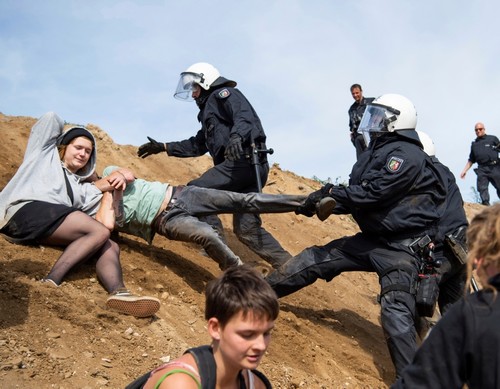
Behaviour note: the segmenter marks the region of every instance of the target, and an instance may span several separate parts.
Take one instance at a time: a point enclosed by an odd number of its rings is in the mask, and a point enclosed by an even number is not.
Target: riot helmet
[[[371,139],[387,132],[396,132],[400,135],[404,136],[420,143],[418,136],[415,131],[417,120],[417,112],[412,102],[404,96],[397,94],[385,94],[375,99],[374,101],[367,105],[360,124],[358,130],[363,136],[367,145],[370,143]]]
[[[416,130],[417,133],[420,141],[423,147],[423,151],[428,155],[432,157],[436,155],[435,145],[431,137],[426,133],[422,131]]]
[[[174,97],[181,100],[189,101],[193,101],[192,92],[198,86],[202,88],[202,92],[207,91],[212,87],[226,85],[232,87],[236,86],[236,82],[220,76],[220,72],[211,64],[199,62],[192,65],[180,74],[180,78],[175,92]]]

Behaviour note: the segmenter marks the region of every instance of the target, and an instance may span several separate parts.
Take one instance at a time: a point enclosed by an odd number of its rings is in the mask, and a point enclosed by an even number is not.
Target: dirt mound
[[[0,380],[2,388],[32,387],[39,388],[121,388],[141,374],[169,359],[179,356],[186,348],[209,342],[203,315],[204,300],[203,293],[207,281],[220,274],[217,264],[205,256],[198,246],[169,240],[160,236],[150,246],[140,239],[123,234],[119,238],[122,251],[122,262],[126,284],[133,292],[157,296],[163,305],[154,319],[139,319],[114,313],[105,309],[106,293],[96,280],[93,265],[86,265],[74,270],[60,288],[55,288],[38,282],[49,270],[60,253],[60,249],[49,247],[28,247],[10,244],[0,237]],[[379,307],[376,300],[379,287],[376,275],[367,273],[353,273],[340,275],[331,284],[321,281],[281,300],[281,311],[270,348],[260,368],[271,380],[275,388],[385,388],[394,380],[394,371],[379,323]],[[87,125],[97,137],[99,158],[98,171],[111,164],[132,168],[140,178],[183,184],[205,171],[212,163],[208,157],[181,159],[158,155],[143,160],[137,157],[135,146],[115,144],[107,134],[95,125]],[[324,222],[291,214],[263,215],[264,226],[294,255],[304,248],[357,232],[357,226],[349,216],[332,216]],[[0,115],[0,131],[2,138],[0,145],[0,189],[6,184],[21,162],[28,137],[34,118]],[[307,193],[319,187],[318,183],[281,169],[276,165],[272,167],[265,193]],[[268,265],[237,240],[231,230],[231,216],[222,216],[229,245],[245,261],[266,270]],[[466,211],[470,217],[480,209],[479,205],[466,204]]]

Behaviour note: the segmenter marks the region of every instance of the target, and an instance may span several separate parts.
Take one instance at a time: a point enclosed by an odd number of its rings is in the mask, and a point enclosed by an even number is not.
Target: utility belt
[[[408,248],[409,248],[412,253],[417,254],[421,253],[422,250],[431,243],[433,243],[433,242],[429,235],[425,235],[417,238],[412,237],[412,238],[401,239],[399,240],[396,239],[391,241],[399,244]]]
[[[439,282],[440,276],[436,269],[441,266],[441,261],[435,259],[433,253],[436,246],[429,234],[415,239],[411,238],[400,241],[398,243],[408,247],[412,253],[416,254],[419,259],[419,270],[416,297],[416,307],[420,316],[432,318],[439,294]],[[467,249],[465,237],[466,233],[466,227],[462,226],[453,232],[445,235],[445,245],[448,246],[458,261],[462,264],[467,263]]]
[[[434,258],[434,249],[436,246],[432,239],[428,234],[417,238],[410,238],[398,241],[396,242],[407,247],[418,259],[418,276],[416,282],[415,301],[418,314],[422,317],[432,317],[434,313],[439,294],[439,273],[435,270],[441,266],[441,261]]]
[[[252,157],[254,153],[254,148],[250,147],[243,147],[242,159],[252,161]],[[257,158],[259,163],[266,163],[267,161],[267,153],[265,152],[257,152]],[[255,147],[255,149],[260,150],[266,150],[266,144],[263,142],[256,142]]]
[[[416,238],[411,238],[406,240],[402,242],[400,242],[408,247],[412,253],[418,254],[419,253],[427,246],[432,242],[432,239],[428,236],[430,235],[426,235],[421,237],[414,239]]]
[[[467,254],[468,250],[466,242],[466,235],[467,227],[463,226],[452,232],[446,235],[445,236],[444,244],[449,247],[456,258],[461,264],[467,263]],[[433,243],[435,248],[439,248],[440,244],[433,242],[432,238],[428,235],[427,235],[416,238],[409,238],[401,240],[395,240],[395,242],[400,244],[409,248],[411,252],[418,255],[430,244]]]
[[[498,164],[500,162],[497,160],[492,160],[494,161],[489,161],[485,163],[478,164],[479,167],[489,166],[493,166]]]
[[[452,233],[445,235],[445,242],[451,250],[455,257],[462,265],[467,263],[468,257],[468,249],[466,241],[466,234],[467,228],[466,226],[462,226]]]

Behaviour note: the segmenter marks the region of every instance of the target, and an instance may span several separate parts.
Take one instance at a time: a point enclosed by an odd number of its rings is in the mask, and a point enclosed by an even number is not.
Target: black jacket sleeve
[[[169,156],[182,157],[180,158],[195,157],[200,156],[205,154],[208,150],[205,143],[205,136],[203,131],[200,129],[196,135],[185,140],[167,143],[167,153]]]

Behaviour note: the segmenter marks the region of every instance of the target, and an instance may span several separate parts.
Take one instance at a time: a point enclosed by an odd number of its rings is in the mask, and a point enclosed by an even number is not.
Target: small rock
[[[167,363],[170,362],[171,358],[169,354],[168,356],[163,356],[159,358],[163,363]]]

